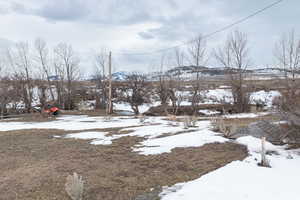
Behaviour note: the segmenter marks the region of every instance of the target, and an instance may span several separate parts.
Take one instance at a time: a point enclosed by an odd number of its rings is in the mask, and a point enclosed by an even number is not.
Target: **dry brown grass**
[[[149,191],[157,186],[172,185],[179,182],[192,180],[200,176],[225,165],[231,161],[243,159],[247,156],[247,152],[246,148],[240,145],[231,143],[217,144],[210,144],[197,148],[176,148],[170,153],[146,156],[135,154],[130,148],[144,139],[136,137],[123,137],[117,140],[114,140],[112,145],[104,146],[89,145],[89,141],[71,139],[53,138],[53,135],[63,135],[69,132],[61,130],[36,130],[24,130],[4,132],[0,132],[0,199],[16,199],[29,200],[36,199],[51,200],[55,199],[60,200],[70,200],[64,189],[66,177],[74,172],[76,172],[82,176],[85,182],[84,195],[85,199],[94,200],[98,199],[107,200],[127,200]],[[106,129],[105,131],[117,132],[119,129]]]
[[[267,115],[266,115],[253,118],[231,118],[217,117],[211,118],[211,120],[212,130],[215,131],[223,133],[225,137],[226,137],[230,138],[238,129],[246,127],[250,124],[255,122],[263,120],[272,121],[279,121],[279,117],[271,114]]]
[[[225,118],[223,119],[225,124],[229,125],[232,124],[237,125],[239,127],[245,127],[249,125],[251,123],[263,120],[270,121],[278,121],[281,119],[277,116],[275,116],[271,114],[268,115],[260,116],[253,118]]]

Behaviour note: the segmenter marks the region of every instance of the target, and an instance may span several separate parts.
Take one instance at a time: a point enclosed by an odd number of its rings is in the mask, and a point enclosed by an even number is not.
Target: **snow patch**
[[[107,133],[103,132],[80,132],[82,133],[78,133],[70,134],[66,135],[65,138],[72,138],[76,139],[93,140],[89,143],[91,144],[98,145],[108,145],[112,144],[112,140],[120,138],[122,136],[106,136]]]
[[[276,151],[280,153],[279,155],[267,155],[267,159],[270,161],[272,168],[259,167],[257,164],[260,160],[260,154],[261,140],[250,136],[246,136],[238,139],[237,142],[246,145],[251,155],[242,161],[235,161],[223,167],[209,173],[193,181],[183,183],[179,183],[171,187],[165,188],[160,195],[162,200],[192,200],[201,198],[202,199],[210,200],[229,199],[233,200],[260,199],[270,199],[274,200],[291,199],[298,199],[299,195],[298,188],[298,182],[300,178],[299,170],[300,162],[300,157],[299,150],[289,151],[280,146],[273,145],[267,142],[266,149],[270,151]]]
[[[191,128],[192,132],[178,134],[165,137],[157,138],[150,138],[144,141],[139,145],[132,149],[141,154],[146,155],[166,153],[170,153],[172,149],[179,147],[199,147],[209,143],[213,143],[218,142],[220,143],[228,141],[228,140],[220,136],[216,133],[207,129],[210,125],[210,121],[201,121],[198,125],[198,129],[192,129]]]

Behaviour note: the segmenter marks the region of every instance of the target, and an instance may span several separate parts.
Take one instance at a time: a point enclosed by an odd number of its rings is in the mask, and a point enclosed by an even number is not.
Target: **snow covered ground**
[[[281,96],[281,93],[277,91],[271,91],[267,92],[262,90],[260,91],[255,92],[250,95],[250,101],[252,104],[259,103],[265,103],[268,108],[272,107],[273,99],[276,97]]]
[[[69,134],[64,137],[67,138],[71,138],[78,139],[91,140],[92,138],[91,144],[98,145],[108,145],[112,144],[112,140],[120,138],[117,136],[106,136],[107,133],[99,132],[81,132],[83,133],[79,133]]]
[[[55,138],[70,138],[88,140],[94,145],[108,145],[112,144],[113,140],[120,138],[120,137],[131,136],[143,137],[145,140],[139,145],[133,147],[133,151],[137,152],[144,155],[166,153],[177,147],[199,147],[205,145],[203,144],[218,142],[225,142],[228,140],[209,130],[210,125],[210,121],[201,121],[197,122],[196,127],[192,127],[188,129],[184,129],[183,122],[172,122],[165,120],[161,117],[148,117],[145,122],[141,123],[138,119],[131,117],[112,117],[110,121],[108,121],[103,117],[74,116],[72,115],[69,116],[62,116],[55,121],[45,122],[34,122],[30,123],[26,122],[0,122],[0,131],[6,131],[28,129],[49,129],[76,130],[82,130],[82,132],[76,133],[71,133],[64,136],[52,136]],[[94,131],[89,131],[92,129],[104,129],[107,128],[121,128],[121,132],[108,135],[108,132]],[[122,134],[122,131],[129,131],[131,132]],[[131,126],[130,128],[123,128]]]
[[[258,113],[242,113],[227,115],[223,115],[224,118],[254,118],[264,116],[270,114],[270,112],[260,112]]]
[[[46,122],[0,122],[0,131],[20,130],[25,129],[50,129],[73,130],[82,130],[95,129],[114,128],[128,126],[135,126],[139,124],[139,120],[135,118],[131,117],[115,117],[108,121],[103,117],[91,117],[80,115],[78,116],[71,115],[67,116],[62,116],[58,118],[58,120]]]
[[[225,166],[207,174],[195,180],[184,183],[179,183],[171,187],[165,187],[163,192],[160,195],[163,200],[193,200],[197,199],[214,200],[218,200],[222,199],[227,200],[249,200],[268,199],[272,200],[293,199],[299,199],[298,182],[300,178],[299,168],[300,164],[300,150],[284,150],[284,146],[277,146],[267,143],[266,148],[269,151],[273,151],[277,152],[267,156],[271,166],[270,168],[261,167],[257,165],[260,161],[261,157],[260,154],[261,140],[250,136],[246,136],[238,139],[237,142],[247,146],[250,154],[251,155],[242,161],[235,161]]]
[[[187,132],[182,123],[176,122],[171,123],[160,117],[152,117],[147,119],[146,122],[142,123],[133,118],[126,117],[122,124],[120,124],[121,119],[117,117],[113,117],[111,122],[100,121],[102,122],[97,124],[97,128],[107,128],[108,126],[115,127],[124,127],[128,126],[128,121],[131,126],[136,126],[138,127],[122,128],[121,131],[131,131],[125,134],[120,133],[107,136],[108,132],[104,132],[92,131],[67,134],[64,138],[70,138],[79,139],[90,140],[90,143],[96,145],[108,145],[112,144],[113,140],[121,138],[121,137],[130,136],[144,137],[145,139],[142,143],[133,147],[133,151],[145,155],[165,153],[171,152],[171,150],[177,147],[199,147],[205,145],[203,144],[218,142],[225,142],[228,140],[209,130],[210,125],[210,121],[202,121],[198,122],[196,127],[189,128]],[[61,121],[68,121],[70,125],[62,127],[66,130],[74,130],[78,127],[77,123],[81,123],[85,125],[77,130],[85,130],[82,128],[84,127],[88,130],[85,123],[92,123],[91,120],[99,121],[99,118],[84,116],[81,120],[76,116],[61,117]],[[39,126],[45,128],[49,127],[49,123],[45,126]],[[63,138],[60,136],[53,136],[57,138]],[[60,122],[61,124],[66,122]],[[75,123],[75,126],[71,125]]]
[[[199,147],[204,145],[205,144],[219,142],[217,143],[222,143],[227,141],[228,140],[224,138],[209,130],[205,129],[206,130],[202,130],[185,133],[175,135],[166,137],[150,139],[146,140],[141,143],[141,148],[136,147],[133,151],[137,151],[141,154],[146,155],[157,154],[166,153],[170,153],[172,149],[176,148],[177,147]]]
[[[299,199],[298,184],[300,177],[299,169],[300,163],[300,150],[285,150],[285,146],[277,146],[267,142],[266,149],[270,152],[267,157],[272,168],[268,168],[257,166],[261,158],[260,154],[261,148],[261,140],[250,136],[238,138],[235,142],[248,146],[249,156],[242,161],[235,161],[227,165],[209,173],[195,180],[174,185],[170,187],[164,187],[163,191],[160,195],[163,200],[193,200],[197,199],[214,200],[244,200],[248,199],[252,200],[263,199],[279,200],[284,199]],[[0,131],[28,129],[38,128],[45,129],[82,130],[82,132],[69,134],[62,136],[52,136],[56,139],[61,139],[65,138],[87,140],[93,145],[108,145],[112,144],[113,140],[126,136],[136,136],[145,138],[140,144],[132,147],[132,151],[145,155],[167,153],[171,152],[175,147],[199,147],[207,143],[222,142],[229,141],[216,133],[210,130],[210,121],[198,121],[197,126],[187,130],[183,128],[182,122],[178,123],[171,123],[165,120],[161,117],[150,117],[143,124],[138,119],[131,117],[112,117],[109,122],[103,117],[73,116],[62,116],[57,121],[43,122],[0,122]],[[92,129],[116,128],[115,127],[121,128],[121,131],[131,131],[128,133],[108,134],[108,132],[94,131],[88,131]],[[249,115],[244,114],[237,117],[249,117]]]

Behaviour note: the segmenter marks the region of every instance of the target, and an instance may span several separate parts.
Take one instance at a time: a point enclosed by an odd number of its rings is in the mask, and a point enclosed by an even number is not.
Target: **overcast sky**
[[[207,34],[250,14],[276,0],[156,0],[0,0],[0,47],[6,47],[14,42],[23,41],[33,42],[38,37],[44,38],[51,47],[60,42],[66,42],[72,44],[77,51],[82,55],[82,64],[84,69],[91,69],[90,55],[93,50],[104,48],[112,51],[115,64],[115,71],[128,70],[151,71],[157,67],[157,61],[161,54],[142,56],[121,56],[118,52],[146,52],[179,44],[196,36],[200,33]],[[249,44],[254,65],[270,65],[274,63],[272,53],[275,41],[285,32],[295,28],[297,37],[299,32],[300,0],[286,0],[270,9],[229,30],[218,34],[208,40],[207,44],[210,49],[222,44],[228,32],[238,29],[248,34]],[[213,65],[213,58],[208,62]]]

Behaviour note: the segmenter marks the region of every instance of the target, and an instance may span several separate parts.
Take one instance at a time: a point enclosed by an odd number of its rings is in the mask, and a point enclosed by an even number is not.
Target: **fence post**
[[[266,157],[266,151],[265,147],[266,137],[262,137],[261,141],[262,141],[261,157],[261,166],[267,167],[271,167],[270,166]]]

